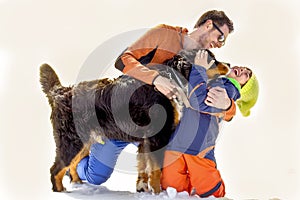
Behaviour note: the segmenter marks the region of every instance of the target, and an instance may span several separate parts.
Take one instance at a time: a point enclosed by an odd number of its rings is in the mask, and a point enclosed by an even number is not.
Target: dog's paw
[[[148,183],[143,182],[142,180],[141,180],[137,182],[136,187],[136,191],[139,192],[149,192]]]
[[[72,180],[71,183],[74,184],[82,184],[84,183],[80,180]]]
[[[156,185],[154,185],[150,186],[150,188],[151,192],[152,192],[157,195],[158,194],[160,194],[161,190],[160,184]]]
[[[55,192],[67,192],[67,189],[64,187],[60,187],[58,188],[54,188],[52,189],[54,193]]]

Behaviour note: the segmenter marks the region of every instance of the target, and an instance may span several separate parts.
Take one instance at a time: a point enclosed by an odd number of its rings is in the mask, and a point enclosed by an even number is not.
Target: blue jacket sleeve
[[[189,100],[191,105],[193,109],[200,111],[203,111],[206,105],[205,105],[204,101],[206,97],[207,93],[207,82],[208,78],[206,73],[206,69],[204,67],[195,65],[192,65],[191,73],[190,74],[188,87],[189,95]]]

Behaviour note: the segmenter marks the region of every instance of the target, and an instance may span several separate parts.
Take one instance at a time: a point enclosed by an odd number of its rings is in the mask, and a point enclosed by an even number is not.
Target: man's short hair
[[[234,30],[233,23],[227,16],[224,12],[224,11],[211,10],[204,13],[198,20],[194,27],[194,28],[198,28],[199,27],[203,24],[208,20],[212,20],[215,24],[219,26],[223,26],[225,24],[227,25],[229,29],[229,33],[233,32]]]

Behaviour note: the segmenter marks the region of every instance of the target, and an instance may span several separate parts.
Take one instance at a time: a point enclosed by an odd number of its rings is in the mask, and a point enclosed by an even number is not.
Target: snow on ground
[[[67,192],[52,192],[51,189],[52,186],[49,179],[47,179],[46,195],[44,192],[40,199],[47,200],[101,200],[114,200],[118,199],[123,200],[139,200],[137,199],[146,200],[151,200],[170,199],[174,200],[191,199],[201,199],[195,196],[191,197],[185,192],[177,193],[175,189],[171,188],[167,190],[169,192],[164,191],[157,195],[155,195],[149,192],[137,193],[135,190],[135,185],[137,176],[136,163],[136,153],[137,149],[135,145],[130,144],[124,149],[120,155],[116,165],[115,169],[110,178],[106,182],[99,186],[90,184],[86,182],[82,184],[78,184],[70,183],[70,179],[68,176],[64,176],[63,183],[64,187],[66,188]],[[210,197],[208,198],[200,198],[206,200],[214,200],[219,199],[228,200],[232,198],[218,198]]]
[[[147,192],[139,193],[128,191],[116,191],[112,190],[105,186],[100,186],[92,185],[87,183],[79,184],[70,184],[69,179],[65,177],[64,180],[64,184],[68,192],[59,193],[53,192],[50,196],[51,199],[60,200],[78,199],[93,200],[97,200],[102,199],[100,200],[115,199],[130,200],[135,199],[150,200],[171,199],[175,200],[190,199],[217,200],[215,199],[229,200],[229,198],[213,198],[215,197],[202,198],[195,196],[189,196],[188,192],[183,192],[177,193],[174,188],[168,188],[167,191],[164,191],[157,195],[152,194]]]

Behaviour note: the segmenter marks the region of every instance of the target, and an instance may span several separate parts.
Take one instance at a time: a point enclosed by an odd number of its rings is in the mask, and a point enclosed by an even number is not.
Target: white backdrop
[[[230,0],[226,1],[166,0],[139,1],[133,0],[112,1],[108,0],[64,1],[52,0],[42,1],[0,0],[0,132],[1,136],[0,143],[0,199],[43,199],[43,195],[50,190],[49,169],[54,159],[55,153],[52,129],[49,118],[50,110],[45,96],[40,89],[39,78],[39,65],[45,62],[51,64],[59,75],[64,85],[70,85],[76,82],[79,71],[88,57],[97,47],[116,35],[133,30],[152,27],[160,23],[183,26],[191,30],[198,17],[204,12],[211,9],[224,10],[234,22],[235,32],[228,37],[227,44],[221,49],[213,50],[218,58],[233,64],[251,66],[256,73],[260,83],[260,97],[249,118],[244,118],[238,113],[232,122],[224,124],[216,151],[218,165],[226,184],[228,197],[235,199],[265,199],[276,198],[293,200],[300,198],[300,149],[299,145],[300,121],[299,113],[300,91],[300,62],[299,58],[300,48],[300,7],[297,0],[256,0],[242,1]],[[116,172],[107,184],[121,190],[134,190],[134,176]],[[105,57],[112,56],[116,46],[112,45],[111,49],[107,49]],[[115,76],[119,73],[111,66],[107,76]],[[127,40],[136,40],[135,36]],[[116,48],[123,49],[121,45]]]

